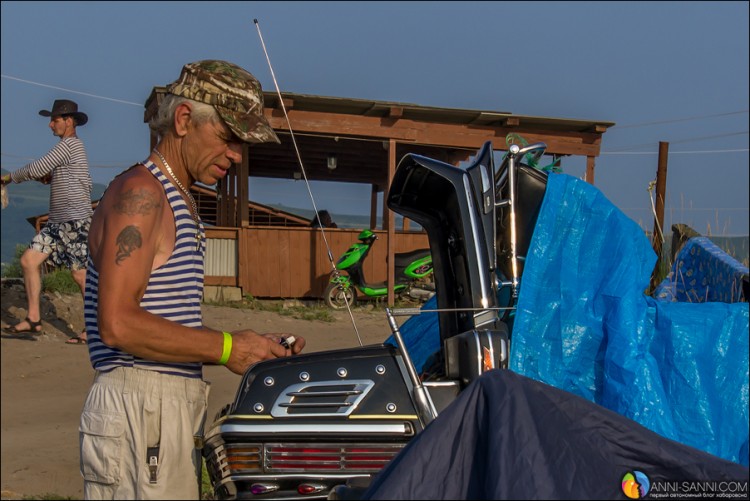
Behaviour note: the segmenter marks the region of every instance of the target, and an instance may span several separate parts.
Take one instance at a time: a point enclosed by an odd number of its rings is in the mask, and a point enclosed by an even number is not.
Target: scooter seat
[[[403,253],[395,253],[395,267],[405,267],[414,261],[420,258],[425,257],[430,255],[430,249],[418,249]]]

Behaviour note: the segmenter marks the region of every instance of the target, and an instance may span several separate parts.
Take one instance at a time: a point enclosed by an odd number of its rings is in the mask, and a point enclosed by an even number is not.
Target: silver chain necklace
[[[200,232],[200,225],[197,204],[193,196],[182,184],[177,177],[164,157],[155,147],[153,151],[158,157],[179,188],[187,197],[193,209],[192,217],[196,224],[196,230],[197,250],[199,250],[201,244],[202,236]]]

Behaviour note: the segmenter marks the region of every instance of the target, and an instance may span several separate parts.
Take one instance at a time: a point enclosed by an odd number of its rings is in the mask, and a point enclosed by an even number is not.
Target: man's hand
[[[38,179],[39,182],[46,185],[50,184],[52,180],[52,173],[48,173],[48,174]]]
[[[287,351],[286,355],[295,355],[300,353],[303,349],[306,343],[305,339],[303,337],[296,335],[292,335],[288,333],[266,333],[261,335],[266,337],[281,345],[288,350]]]
[[[11,175],[9,174],[7,174],[0,177],[0,182],[3,186],[11,183],[12,181]]]
[[[287,335],[277,334],[267,334],[261,335],[250,329],[232,332],[232,352],[225,366],[234,373],[242,375],[252,365],[260,361],[278,358],[298,353],[304,348],[305,342],[303,338],[295,336],[296,340],[290,349],[285,348],[279,341]]]

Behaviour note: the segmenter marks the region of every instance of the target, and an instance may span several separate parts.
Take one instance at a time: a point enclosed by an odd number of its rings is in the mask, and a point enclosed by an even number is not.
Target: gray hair
[[[177,107],[184,103],[188,103],[192,109],[191,117],[196,126],[207,122],[216,123],[223,121],[213,106],[187,98],[170,94],[166,94],[159,106],[158,110],[149,122],[150,129],[157,133],[159,137],[163,137],[168,131],[174,131],[174,114]]]

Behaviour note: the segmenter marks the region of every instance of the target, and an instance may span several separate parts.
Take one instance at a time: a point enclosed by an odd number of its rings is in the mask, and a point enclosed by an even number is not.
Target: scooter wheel
[[[348,300],[350,307],[354,305],[356,301],[356,290],[352,287],[345,288],[335,283],[330,283],[325,290],[324,298],[327,305],[334,309],[345,309]]]

